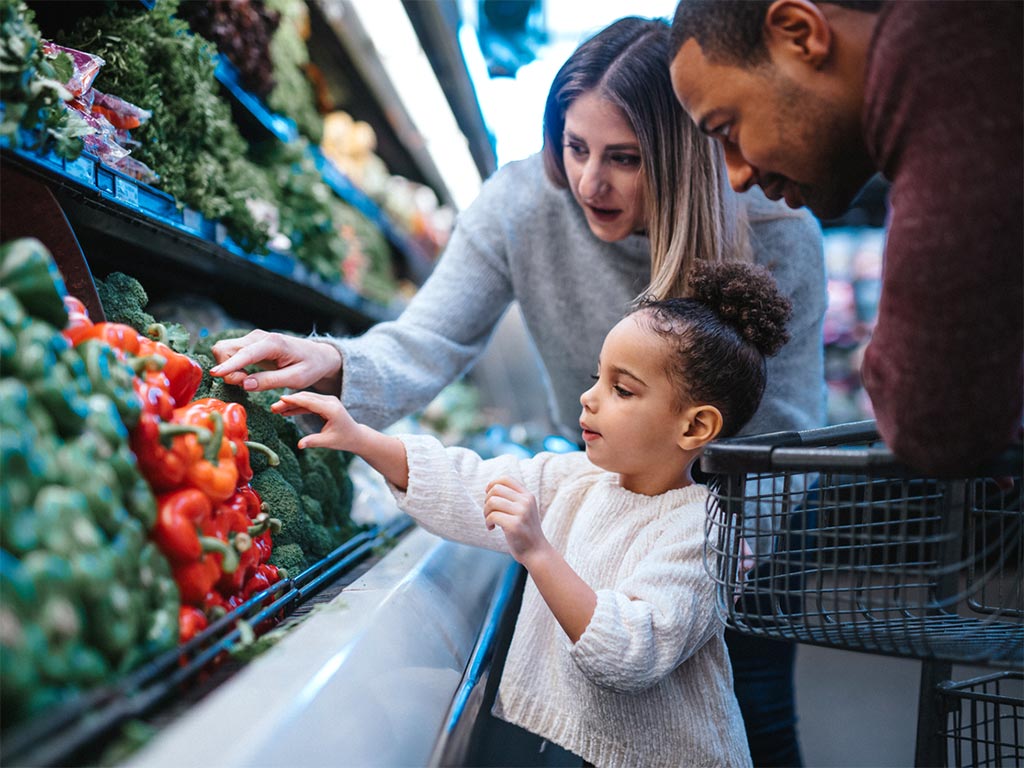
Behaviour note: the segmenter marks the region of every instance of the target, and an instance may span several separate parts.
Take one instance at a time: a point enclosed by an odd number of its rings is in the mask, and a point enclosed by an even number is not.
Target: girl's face
[[[636,135],[620,109],[593,90],[578,97],[567,109],[563,134],[563,162],[572,194],[584,211],[591,230],[600,239],[607,242],[618,241],[646,227],[646,204],[644,199],[640,149]]]
[[[595,384],[581,395],[582,410],[580,424],[588,458],[602,469],[619,474],[621,486],[633,492],[653,495],[685,485],[689,479],[687,468],[693,456],[680,449],[679,441],[688,429],[686,411],[675,408],[677,392],[667,373],[666,356],[671,352],[667,341],[636,321],[636,315],[630,315],[619,322],[607,335],[600,355]]]

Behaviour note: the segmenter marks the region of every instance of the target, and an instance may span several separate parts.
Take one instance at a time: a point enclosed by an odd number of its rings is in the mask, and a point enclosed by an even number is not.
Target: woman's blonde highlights
[[[664,21],[631,17],[615,22],[579,47],[555,76],[545,107],[543,160],[548,177],[559,187],[569,187],[562,156],[562,136],[566,110],[581,94],[594,91],[620,108],[637,136],[641,157],[646,215],[646,230],[651,246],[651,273],[649,285],[642,293],[660,298],[688,296],[688,273],[697,260],[749,259],[746,232],[734,195],[729,191],[720,147],[699,131],[674,98],[668,68],[670,33]]]

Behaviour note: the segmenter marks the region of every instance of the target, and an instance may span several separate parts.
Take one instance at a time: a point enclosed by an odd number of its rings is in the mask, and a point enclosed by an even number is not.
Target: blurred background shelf
[[[221,226],[189,208],[179,208],[173,197],[107,167],[87,153],[70,162],[51,154],[43,155],[5,147],[1,156],[6,167],[35,176],[51,186],[79,241],[91,270],[98,275],[123,270],[155,288],[152,299],[180,290],[209,296],[237,316],[249,318],[254,324],[303,331],[310,322],[331,325],[339,320],[356,332],[396,315],[394,311],[365,299],[341,283],[329,284],[312,274],[290,256],[273,252],[261,255],[247,252],[232,242]]]

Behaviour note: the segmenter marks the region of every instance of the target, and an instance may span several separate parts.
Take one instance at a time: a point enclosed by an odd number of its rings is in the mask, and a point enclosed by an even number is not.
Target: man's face
[[[678,100],[701,129],[722,143],[731,185],[738,193],[758,184],[771,199],[784,199],[792,209],[807,205],[820,218],[831,218],[842,214],[873,172],[863,147],[859,111],[842,107],[843,101],[833,95],[836,84],[803,69],[782,70],[774,61],[748,68],[712,61],[705,56],[698,43],[691,38],[682,46],[671,66],[672,84]]]

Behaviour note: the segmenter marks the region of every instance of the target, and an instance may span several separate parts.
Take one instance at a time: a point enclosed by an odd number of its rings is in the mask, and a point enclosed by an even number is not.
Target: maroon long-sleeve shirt
[[[1016,0],[1000,2],[892,2],[881,11],[869,55],[865,93],[864,136],[879,169],[891,182],[891,212],[877,325],[862,365],[862,377],[873,404],[880,433],[897,455],[920,470],[942,474],[970,473],[979,463],[995,455],[1019,435],[1024,395],[1024,263],[1022,148],[1024,137],[1022,66],[1022,7]]]

